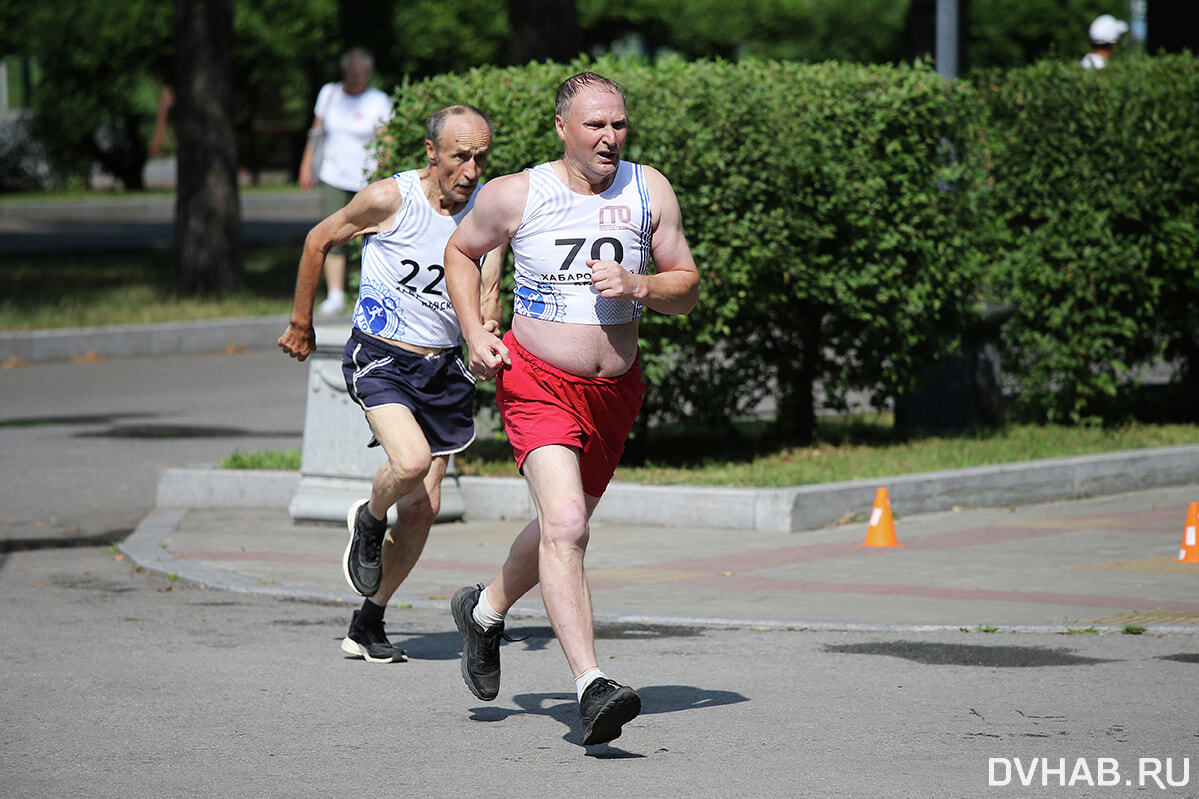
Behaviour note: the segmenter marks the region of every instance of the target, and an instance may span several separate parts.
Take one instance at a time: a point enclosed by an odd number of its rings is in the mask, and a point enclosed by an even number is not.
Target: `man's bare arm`
[[[348,204],[313,227],[306,236],[298,268],[296,286],[289,326],[277,343],[285,353],[303,362],[315,349],[315,334],[312,322],[314,299],[320,280],[326,255],[333,246],[343,245],[359,234],[378,232],[379,225],[394,215],[402,205],[402,199],[394,180],[388,178],[369,185],[357,194]]]
[[[481,286],[483,278],[477,265],[482,256],[507,244],[519,223],[528,189],[528,175],[518,174],[494,179],[481,188],[473,207],[451,237],[447,245],[444,261],[447,289],[470,351],[470,369],[483,380],[492,377],[504,363],[510,363],[507,349],[495,333],[485,329],[481,307]],[[499,267],[503,259],[496,259],[494,266]],[[498,288],[498,273],[494,279]]]

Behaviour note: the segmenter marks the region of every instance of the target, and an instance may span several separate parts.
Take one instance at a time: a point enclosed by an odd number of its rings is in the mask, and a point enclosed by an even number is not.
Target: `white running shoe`
[[[346,306],[344,295],[334,294],[330,294],[318,307],[317,311],[320,316],[331,316],[339,314],[343,312]]]

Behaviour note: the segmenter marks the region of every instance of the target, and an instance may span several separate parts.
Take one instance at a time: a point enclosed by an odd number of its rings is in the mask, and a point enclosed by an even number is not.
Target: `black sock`
[[[369,598],[364,600],[362,607],[359,613],[359,619],[362,624],[370,624],[381,623],[383,619],[385,608],[373,603]]]
[[[369,529],[376,530],[383,528],[386,524],[386,518],[377,520],[369,510],[369,505],[364,503],[359,510],[359,522]]]

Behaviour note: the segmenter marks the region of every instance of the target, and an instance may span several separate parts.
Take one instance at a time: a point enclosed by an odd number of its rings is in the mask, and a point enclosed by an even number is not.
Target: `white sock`
[[[345,296],[344,291],[334,290],[329,290],[327,293],[327,299],[331,301],[336,301],[343,302]]]
[[[575,678],[576,689],[579,701],[581,701],[583,694],[589,685],[597,679],[603,678],[606,676],[598,667],[587,670],[582,674]]]
[[[487,591],[485,588],[480,594],[478,602],[472,614],[475,622],[484,630],[488,630],[502,623],[505,619],[505,615],[495,611],[487,600]]]

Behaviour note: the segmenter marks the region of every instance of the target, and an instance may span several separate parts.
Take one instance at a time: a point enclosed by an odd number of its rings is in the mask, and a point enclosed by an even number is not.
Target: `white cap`
[[[1089,37],[1094,44],[1115,44],[1120,36],[1128,32],[1129,28],[1127,23],[1108,14],[1104,14],[1096,18],[1091,24],[1089,30]]]

